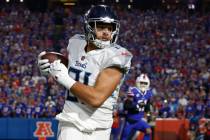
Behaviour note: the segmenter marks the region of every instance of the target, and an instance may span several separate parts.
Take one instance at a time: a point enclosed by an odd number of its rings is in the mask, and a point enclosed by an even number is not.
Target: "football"
[[[68,60],[63,54],[56,52],[45,52],[47,53],[40,58],[43,59],[48,59],[50,63],[52,63],[56,60],[60,59],[61,60],[61,64],[62,62],[67,68],[68,66]]]

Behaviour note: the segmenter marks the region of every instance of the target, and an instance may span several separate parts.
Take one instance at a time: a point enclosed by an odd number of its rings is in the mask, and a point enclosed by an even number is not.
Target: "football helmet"
[[[146,74],[142,74],[136,78],[136,84],[137,88],[138,88],[143,92],[144,92],[149,89],[150,85],[150,81],[148,76]]]
[[[116,15],[113,10],[109,7],[105,5],[98,5],[91,8],[85,13],[84,20],[84,27],[86,40],[89,42],[92,42],[96,47],[101,48],[109,47],[115,43],[116,43],[118,37],[119,31],[120,26],[119,21]],[[96,38],[95,28],[96,28],[97,23],[107,23],[112,25],[113,27],[112,35],[111,36],[111,40],[109,41],[103,41]]]

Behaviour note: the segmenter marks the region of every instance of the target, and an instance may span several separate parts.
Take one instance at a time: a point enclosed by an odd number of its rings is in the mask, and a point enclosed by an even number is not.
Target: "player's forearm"
[[[73,94],[82,101],[87,104],[94,107],[100,107],[108,97],[110,97],[119,84],[122,77],[122,74],[118,69],[114,68],[106,68],[100,73],[96,81],[94,86],[88,86],[78,82],[75,83],[70,89]]]
[[[135,110],[136,108],[136,104],[131,101],[126,101],[128,102],[125,102],[124,106],[125,110]]]
[[[82,84],[78,82],[77,82],[71,87],[70,91],[78,98],[83,102],[86,104],[87,104],[93,107],[98,107],[102,105],[104,101],[108,98],[107,94],[102,92],[91,86],[89,86]],[[110,94],[111,96],[111,93]]]

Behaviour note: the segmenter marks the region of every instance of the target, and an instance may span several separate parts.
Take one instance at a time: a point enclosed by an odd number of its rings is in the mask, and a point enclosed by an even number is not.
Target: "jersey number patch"
[[[71,77],[73,78],[77,81],[82,82],[86,85],[90,84],[89,83],[89,78],[91,74],[92,73],[86,72],[85,71],[83,75],[83,71],[80,70],[72,67],[70,67],[69,70],[69,72],[75,74],[75,77]],[[80,77],[83,76],[83,81],[80,81]]]
[[[69,69],[69,73],[72,73],[70,74],[75,76],[71,78],[75,79],[74,80],[84,83],[86,85],[90,84],[89,83],[89,78],[91,74],[92,73],[86,72],[84,72],[78,69],[71,67]],[[72,96],[69,95],[69,90],[68,93],[67,100],[69,100],[75,102],[79,102],[79,101],[76,97]],[[84,78],[81,78],[82,77]]]

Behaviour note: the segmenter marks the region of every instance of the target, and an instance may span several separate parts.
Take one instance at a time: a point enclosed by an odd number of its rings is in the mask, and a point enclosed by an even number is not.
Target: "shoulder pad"
[[[67,50],[71,50],[72,47],[70,46],[75,46],[71,44],[76,44],[75,43],[75,42],[78,43],[82,42],[80,41],[84,42],[85,40],[85,36],[80,34],[76,34],[70,38],[69,41],[68,45]],[[74,43],[73,43],[73,42],[74,42]]]
[[[108,58],[105,63],[104,68],[109,67],[117,67],[121,69],[123,73],[127,73],[129,70],[131,66],[131,60],[133,56],[132,55],[127,49],[120,47],[122,46],[116,45],[114,46],[107,49],[109,49]]]
[[[85,40],[85,36],[80,34],[76,34],[70,38],[69,41],[70,42],[72,40]]]

